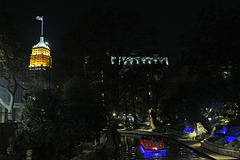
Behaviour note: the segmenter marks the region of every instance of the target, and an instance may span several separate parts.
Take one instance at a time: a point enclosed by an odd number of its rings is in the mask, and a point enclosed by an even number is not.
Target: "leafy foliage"
[[[216,116],[222,116],[227,117],[226,113],[219,110],[227,110],[227,104],[231,104],[236,111],[240,98],[239,82],[239,63],[238,59],[240,58],[238,53],[240,49],[238,45],[240,41],[239,34],[240,21],[239,17],[240,9],[238,5],[236,7],[229,10],[224,10],[218,7],[206,9],[201,12],[197,20],[198,20],[192,31],[186,36],[184,41],[185,49],[182,54],[181,60],[176,66],[187,66],[188,69],[186,73],[189,77],[189,80],[184,79],[183,83],[178,83],[175,91],[164,103],[165,106],[163,111],[165,115],[169,115],[174,123],[178,121],[181,123],[185,121],[194,123],[199,121],[207,128],[206,126],[213,126],[219,123],[219,120],[215,119]],[[208,118],[212,118],[211,122],[209,122]],[[180,77],[178,81],[182,81]],[[215,105],[219,103],[222,105]]]
[[[19,42],[18,44],[17,34],[14,25],[12,24],[12,20],[7,11],[5,1],[3,0],[1,1],[0,2],[0,20],[1,18],[0,25],[0,76],[1,80],[0,84],[0,88],[4,89],[10,97],[10,103],[9,105],[5,103],[4,102],[0,96],[1,105],[5,107],[8,111],[8,112],[12,113],[13,105],[14,101],[14,97],[18,87],[22,87],[23,84],[22,81],[25,81],[28,74],[25,73],[29,70],[27,70],[26,55],[20,47]]]
[[[24,156],[26,149],[33,149],[33,154],[35,159],[62,159],[67,157],[69,158],[76,154],[76,146],[83,142],[90,141],[90,136],[95,132],[99,132],[105,125],[105,117],[103,110],[94,98],[94,96],[90,91],[88,87],[87,82],[75,80],[72,80],[67,84],[63,90],[55,89],[57,90],[44,90],[38,91],[34,97],[29,97],[25,104],[24,117],[23,123],[18,128],[16,136],[12,141],[11,150],[12,148],[12,155],[19,158]]]
[[[133,10],[129,11],[122,11],[109,7],[111,8],[98,9],[94,8],[80,14],[78,23],[76,25],[73,30],[64,36],[62,42],[63,50],[69,59],[69,65],[71,69],[70,75],[77,75],[82,76],[89,80],[92,88],[94,88],[99,97],[99,99],[102,98],[102,93],[104,93],[104,103],[109,109],[117,111],[121,110],[122,106],[127,106],[124,103],[127,94],[131,94],[127,90],[129,84],[125,78],[125,73],[130,68],[123,65],[126,60],[126,57],[138,55],[132,55],[140,50],[142,51],[147,48],[152,44],[154,32],[152,28],[138,12]],[[132,102],[133,97],[138,95],[131,95],[127,99],[128,103]],[[111,64],[111,57],[116,57],[115,64]],[[138,78],[143,84],[145,79]],[[136,85],[134,90],[137,90]],[[126,82],[126,84],[122,83]]]
[[[222,98],[224,101],[239,102],[240,97],[239,84],[239,68],[240,64],[238,59],[240,58],[238,53],[240,49],[238,44],[240,43],[240,33],[238,29],[236,29],[240,27],[240,20],[239,16],[240,10],[239,6],[237,6],[228,10],[224,10],[218,7],[203,11],[199,17],[198,22],[188,38],[185,42],[186,48],[187,48],[183,55],[182,59],[184,63],[189,65],[193,73],[197,74],[202,77],[208,77],[214,81],[211,80],[209,86],[214,82],[214,85],[222,88],[222,92],[227,93]]]

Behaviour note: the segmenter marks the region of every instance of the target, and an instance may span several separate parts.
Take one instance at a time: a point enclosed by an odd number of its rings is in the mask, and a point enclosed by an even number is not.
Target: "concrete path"
[[[201,147],[201,143],[199,141],[195,140],[186,139],[176,138],[177,137],[173,138],[171,136],[171,139],[175,139],[176,140],[180,143],[190,148],[207,156],[210,158],[218,160],[225,160],[238,159],[238,158],[226,156],[225,155],[221,155],[217,153],[211,151],[203,148]]]

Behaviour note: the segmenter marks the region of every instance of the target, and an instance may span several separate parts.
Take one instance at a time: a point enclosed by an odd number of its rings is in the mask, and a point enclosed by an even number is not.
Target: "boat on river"
[[[141,138],[141,139],[140,143],[142,147],[146,150],[161,150],[165,148],[165,145],[162,137],[158,135],[143,135]]]

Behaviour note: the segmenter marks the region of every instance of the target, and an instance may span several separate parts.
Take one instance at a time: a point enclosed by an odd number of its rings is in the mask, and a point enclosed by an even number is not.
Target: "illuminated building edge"
[[[123,57],[119,57],[119,65],[122,61],[124,65],[130,65],[128,64],[132,65],[135,61],[136,63],[137,64],[156,64],[161,63],[162,65],[165,60],[167,66],[168,64],[168,57],[156,57],[158,56],[154,57],[131,57],[121,56]],[[115,62],[117,58],[118,57],[111,56],[111,64],[113,65]]]

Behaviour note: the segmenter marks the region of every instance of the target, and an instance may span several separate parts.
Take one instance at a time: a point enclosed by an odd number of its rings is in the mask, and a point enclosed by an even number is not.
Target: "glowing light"
[[[116,113],[113,113],[114,118],[116,115]]]
[[[141,146],[140,147],[141,154],[142,152],[144,155],[145,152],[144,148]]]
[[[190,126],[186,125],[185,126],[185,127],[183,131],[187,133],[191,133],[195,130],[193,129],[188,127]]]
[[[164,149],[163,140],[153,142],[152,140],[141,140],[140,144],[141,144],[144,149],[155,150],[157,150]]]
[[[230,127],[230,131],[232,135],[234,135],[239,136],[240,134],[240,127]]]
[[[235,140],[238,140],[238,136],[225,136],[224,139],[226,143],[229,143]]]
[[[163,62],[166,62],[166,65],[170,64],[168,62],[168,57],[160,57],[155,55],[151,57],[128,57],[124,56],[120,57],[111,56],[111,63],[112,65],[115,64],[116,60],[119,59],[119,62],[118,62],[120,65],[122,61],[124,65],[133,64],[133,60],[134,62],[135,60],[136,64],[141,64],[140,62],[142,62],[142,64],[152,64],[152,63],[156,64],[159,63],[163,64]]]
[[[221,130],[220,130],[217,132],[222,134],[221,135],[215,134],[213,131],[213,137],[222,137],[224,139],[225,143],[230,143],[235,140],[238,140],[239,135],[240,131],[240,127],[230,127],[228,131],[228,129],[227,126],[223,126]]]
[[[144,156],[144,158],[149,159],[149,158],[152,159],[162,159],[165,155],[166,157],[166,152],[168,151],[164,150],[158,150],[156,151],[145,151]]]
[[[158,159],[162,157],[166,156],[166,152],[167,152],[165,149],[161,150],[157,150],[151,151],[153,150],[149,151],[151,150],[146,150],[141,146],[139,147],[142,154],[144,154],[144,158],[148,158],[146,159],[151,158],[152,160],[152,158],[156,159],[154,158],[155,156],[157,160]]]
[[[35,44],[32,48],[32,53],[30,59],[30,63],[29,68],[35,68],[35,70],[40,70],[36,68],[41,67],[48,67],[52,68],[52,57],[50,55],[50,49],[46,44],[45,42],[44,44],[44,37],[40,37],[40,41],[36,46]]]
[[[227,132],[227,127],[225,126],[224,125],[222,130],[219,130],[219,134],[220,133],[226,134]]]

